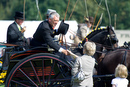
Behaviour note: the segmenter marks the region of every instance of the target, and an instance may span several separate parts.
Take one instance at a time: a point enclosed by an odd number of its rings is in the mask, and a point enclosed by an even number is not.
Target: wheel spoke
[[[42,67],[43,79],[43,87],[45,87],[45,83],[44,72],[44,59],[42,59]]]
[[[26,74],[23,70],[19,68],[19,69],[30,81],[37,87],[39,86]]]
[[[30,62],[30,63],[32,67],[36,77],[40,85],[40,87],[42,87],[41,84],[40,80],[37,74],[36,70],[33,65],[31,61]]]
[[[32,87],[27,85],[26,85],[17,81],[13,80],[10,80],[13,82],[21,85],[27,87]]]
[[[53,83],[57,81],[57,79],[61,74],[61,72],[60,72],[53,78],[56,78],[52,81],[51,82],[50,86],[54,84]]]
[[[46,87],[48,87],[48,82],[50,82],[51,75],[53,68],[54,70],[55,61],[53,59],[53,64],[51,66],[51,70],[49,76]]]

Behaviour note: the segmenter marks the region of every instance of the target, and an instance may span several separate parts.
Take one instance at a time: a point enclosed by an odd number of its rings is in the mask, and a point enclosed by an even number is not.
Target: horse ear
[[[110,31],[112,28],[111,24],[110,26],[107,26],[107,29],[110,34]]]

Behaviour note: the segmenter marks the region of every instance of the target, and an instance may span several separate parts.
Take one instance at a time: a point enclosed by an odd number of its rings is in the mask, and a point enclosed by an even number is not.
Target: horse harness
[[[126,65],[127,53],[127,49],[123,50],[125,51],[123,56],[122,59],[121,64],[123,64],[123,62],[125,66]]]

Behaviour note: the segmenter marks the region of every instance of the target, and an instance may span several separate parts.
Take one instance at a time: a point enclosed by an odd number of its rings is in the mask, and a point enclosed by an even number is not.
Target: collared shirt
[[[20,32],[21,30],[21,26],[20,26],[15,22],[19,30]]]

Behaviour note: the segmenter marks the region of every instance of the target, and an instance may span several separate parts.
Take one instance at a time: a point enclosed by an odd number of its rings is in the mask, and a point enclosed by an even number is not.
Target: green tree
[[[106,26],[110,25],[114,26],[115,20],[115,14],[117,15],[116,20],[116,29],[130,29],[130,23],[128,19],[130,19],[130,14],[129,16],[130,10],[130,4],[128,0],[117,0],[111,1],[113,0],[107,0],[107,4],[109,9],[110,10],[107,10],[106,5],[106,0],[86,0],[86,7],[85,4],[85,0],[70,0],[69,6],[67,12],[65,21],[66,20],[68,20],[75,4],[76,2],[77,1],[78,1],[71,17],[70,20],[75,20],[79,23],[85,22],[84,21],[84,16],[92,16],[95,18],[96,16],[95,22],[95,26],[96,26],[99,20],[102,13],[103,13],[102,21],[100,21],[99,27],[102,26]],[[41,20],[37,7],[36,2],[36,0],[5,0],[0,0],[0,20],[13,20],[14,18],[15,11],[23,11],[24,9],[24,1],[26,1],[25,8],[25,16],[26,20]],[[39,2],[38,4],[40,13],[43,21],[46,17],[47,8],[48,9],[54,9],[60,14],[60,18],[62,21],[65,17],[65,15],[68,3],[69,0],[37,0]],[[109,19],[108,11],[110,12],[110,17]]]

